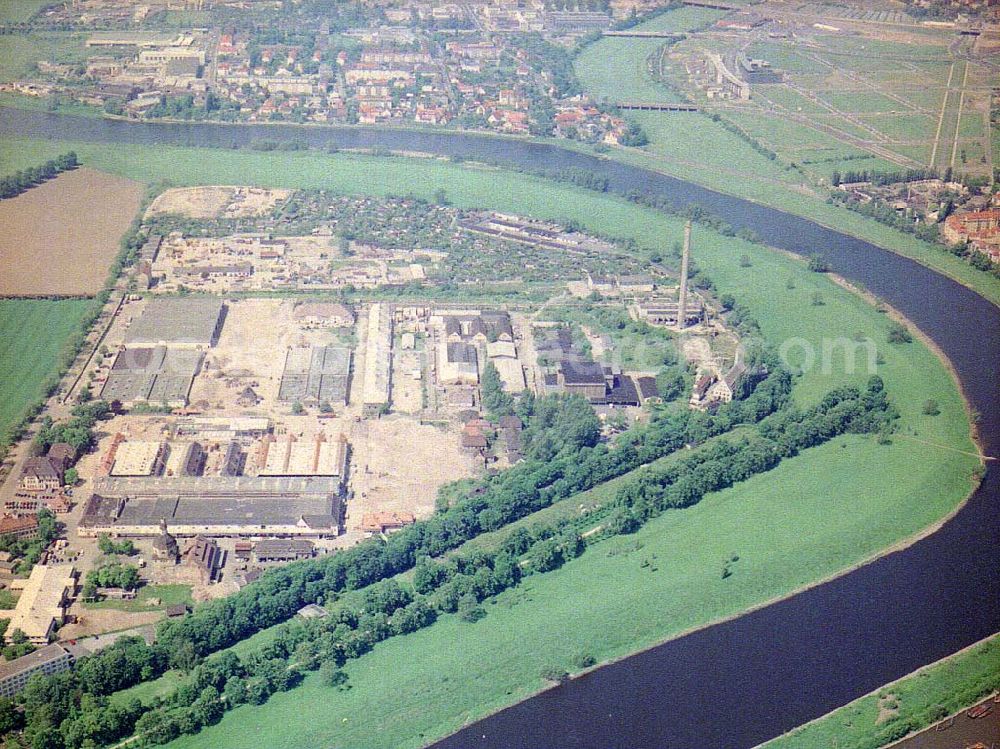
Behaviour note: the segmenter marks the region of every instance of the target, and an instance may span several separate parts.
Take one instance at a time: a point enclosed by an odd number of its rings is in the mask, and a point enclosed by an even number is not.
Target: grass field
[[[30,406],[43,396],[47,382],[56,374],[60,363],[60,357],[71,335],[76,332],[84,316],[94,302],[90,300],[69,300],[1,299],[0,304],[0,435],[6,435],[11,426],[19,421]]]
[[[59,63],[72,63],[81,62],[86,59],[85,35],[71,32],[37,32],[23,35],[17,34],[0,35],[0,82],[8,82],[28,76],[33,71],[35,63],[41,59]]]
[[[622,38],[606,37],[589,45],[578,54],[574,66],[587,91],[600,100],[615,101],[673,102],[680,100],[677,94],[650,78],[646,69],[646,58],[661,48],[666,40],[660,39]],[[725,15],[719,11],[685,6],[662,14],[636,27],[642,31],[685,32],[710,23]]]
[[[275,747],[323,745],[408,746],[455,728],[468,718],[526,695],[541,685],[540,663],[568,667],[572,655],[585,649],[601,660],[619,655],[789,591],[839,570],[930,524],[954,507],[967,491],[975,458],[911,440],[914,436],[933,444],[971,448],[962,403],[944,367],[922,345],[887,346],[885,317],[801,263],[765,249],[695,229],[696,257],[722,291],[732,290],[753,313],[772,342],[800,337],[819,348],[823,339],[866,334],[876,342],[885,360],[879,367],[902,414],[902,434],[886,447],[867,439],[848,436],[785,463],[775,471],[710,498],[691,510],[664,515],[633,538],[599,545],[559,572],[535,579],[491,608],[489,617],[472,627],[447,617],[429,630],[384,644],[348,668],[354,689],[330,695],[314,681],[257,709],[236,711],[216,727],[176,745],[226,747],[252,742]],[[128,176],[153,175],[180,183],[244,183],[318,187],[375,194],[409,192],[429,197],[441,186],[456,206],[484,206],[543,217],[574,218],[593,230],[633,237],[642,248],[658,248],[681,235],[681,222],[612,197],[505,172],[437,161],[308,154],[268,154],[164,148],[80,148],[89,162]],[[808,403],[838,383],[864,381],[868,372],[847,373],[844,358],[835,355],[828,368],[814,367],[797,379],[796,398]],[[722,558],[736,552],[744,559],[727,582],[718,577]],[[941,416],[922,416],[921,403],[932,396],[941,404]],[[656,576],[639,566],[643,555],[661,559]],[[642,543],[636,553],[607,553],[619,543]],[[751,254],[751,268],[740,267],[739,256]],[[816,291],[825,298],[823,307],[811,304]]]
[[[0,23],[13,23],[27,21],[38,11],[48,5],[52,4],[51,0],[0,0]]]
[[[193,604],[190,585],[178,584],[168,585],[146,585],[139,590],[135,599],[131,600],[109,600],[86,603],[84,607],[94,609],[108,609],[132,612],[158,611],[177,604]],[[159,599],[155,604],[152,599]]]
[[[911,721],[918,725],[926,726],[945,716],[968,706],[989,692],[991,683],[995,687],[1000,669],[1000,635],[996,635],[960,653],[913,673],[819,719],[763,745],[768,749],[825,749],[835,745],[841,749],[877,749],[886,743],[885,736],[897,721]],[[877,724],[880,699],[894,695],[898,707],[896,722]]]

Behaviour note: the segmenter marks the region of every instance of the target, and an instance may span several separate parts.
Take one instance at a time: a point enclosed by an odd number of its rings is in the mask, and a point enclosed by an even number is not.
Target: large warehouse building
[[[320,404],[325,402],[345,404],[348,398],[348,386],[351,362],[351,351],[345,348],[326,346],[290,348],[287,353],[279,390],[279,400],[287,402],[301,402],[307,404]]]
[[[221,331],[225,309],[222,300],[210,298],[156,298],[151,301],[137,320],[132,323],[125,340],[127,346],[168,346],[176,348],[206,348],[215,344]]]
[[[172,349],[162,345],[154,347],[129,347],[119,353],[101,391],[101,398],[109,402],[117,401],[126,407],[146,402],[177,407],[186,405],[194,378],[199,372],[203,357],[202,352],[196,350]]]
[[[107,533],[118,536],[159,536],[161,522],[166,522],[172,534],[178,536],[266,537],[271,536],[328,538],[340,534],[344,513],[342,497],[343,484],[340,477],[218,477],[124,478],[105,477],[95,480],[94,493],[86,503],[78,531],[81,536],[92,537]]]

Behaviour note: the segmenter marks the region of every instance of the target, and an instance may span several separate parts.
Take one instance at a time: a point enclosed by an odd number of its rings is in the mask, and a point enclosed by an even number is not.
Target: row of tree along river
[[[550,690],[488,718],[439,743],[437,747],[526,747],[736,748],[752,746],[822,714],[886,683],[1000,630],[1000,472],[992,468],[969,503],[939,531],[904,550],[766,608],[661,645]],[[639,168],[549,145],[468,134],[409,130],[194,124],[133,124],[0,108],[0,135],[50,140],[219,147],[250,146],[266,141],[303,143],[313,147],[370,148],[429,153],[500,163],[534,171],[594,173],[609,191],[668,198],[677,207],[696,203],[739,229],[750,228],[768,244],[802,254],[821,253],[833,271],[860,284],[904,313],[949,356],[972,407],[979,413],[980,440],[987,455],[1000,453],[1000,395],[995,368],[1000,359],[1000,310],[969,289],[913,261],[804,219]]]

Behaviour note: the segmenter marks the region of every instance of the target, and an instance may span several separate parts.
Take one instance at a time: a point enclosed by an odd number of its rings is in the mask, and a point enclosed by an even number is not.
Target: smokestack
[[[688,272],[690,249],[691,227],[691,221],[687,221],[685,225],[680,277],[678,316],[678,327],[682,330],[686,325],[687,297]]]

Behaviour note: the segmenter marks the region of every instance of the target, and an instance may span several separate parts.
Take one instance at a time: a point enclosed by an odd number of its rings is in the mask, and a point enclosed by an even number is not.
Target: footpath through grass
[[[983,697],[1000,689],[1000,635],[995,635],[969,648],[891,683],[821,718],[762,745],[761,749],[825,749],[834,746],[844,749],[877,749],[913,730],[918,730],[975,703]],[[879,723],[880,704],[896,706],[896,717],[892,721]]]
[[[707,498],[693,509],[666,513],[631,537],[604,541],[558,571],[529,580],[525,586],[501,597],[483,621],[471,626],[449,616],[428,629],[380,644],[373,652],[347,666],[353,688],[343,693],[324,689],[312,675],[301,688],[274,697],[264,706],[234,710],[217,726],[171,745],[185,747],[418,746],[492,710],[519,700],[542,686],[541,668],[549,665],[573,671],[573,657],[584,651],[600,661],[620,656],[827,577],[930,525],[953,509],[967,493],[976,459],[947,448],[972,449],[963,404],[946,368],[919,342],[896,346],[886,343],[888,320],[865,302],[783,254],[695,228],[696,259],[723,292],[732,292],[760,322],[765,337],[776,344],[796,336],[821,351],[824,338],[871,337],[882,358],[877,368],[901,413],[901,434],[889,445],[877,445],[873,439],[848,436],[805,452],[768,473]],[[681,221],[609,196],[503,171],[430,160],[329,155],[81,145],[78,151],[93,165],[128,176],[162,177],[178,184],[253,184],[327,188],[341,192],[377,194],[413,192],[429,199],[440,186],[455,205],[485,207],[548,218],[575,219],[592,230],[633,238],[641,249],[662,250],[681,235]],[[807,404],[839,384],[864,382],[870,373],[862,366],[851,372],[842,354],[796,378],[795,398]],[[931,397],[939,402],[939,416],[922,415],[922,404]],[[732,577],[721,579],[722,562],[738,553]],[[742,254],[751,256],[749,268],[739,262]]]
[[[11,427],[19,422],[29,408],[43,396],[48,385],[59,370],[62,356],[72,335],[77,332],[83,318],[94,302],[86,299],[54,300],[24,299],[1,299],[0,304],[0,442],[4,439]]]

